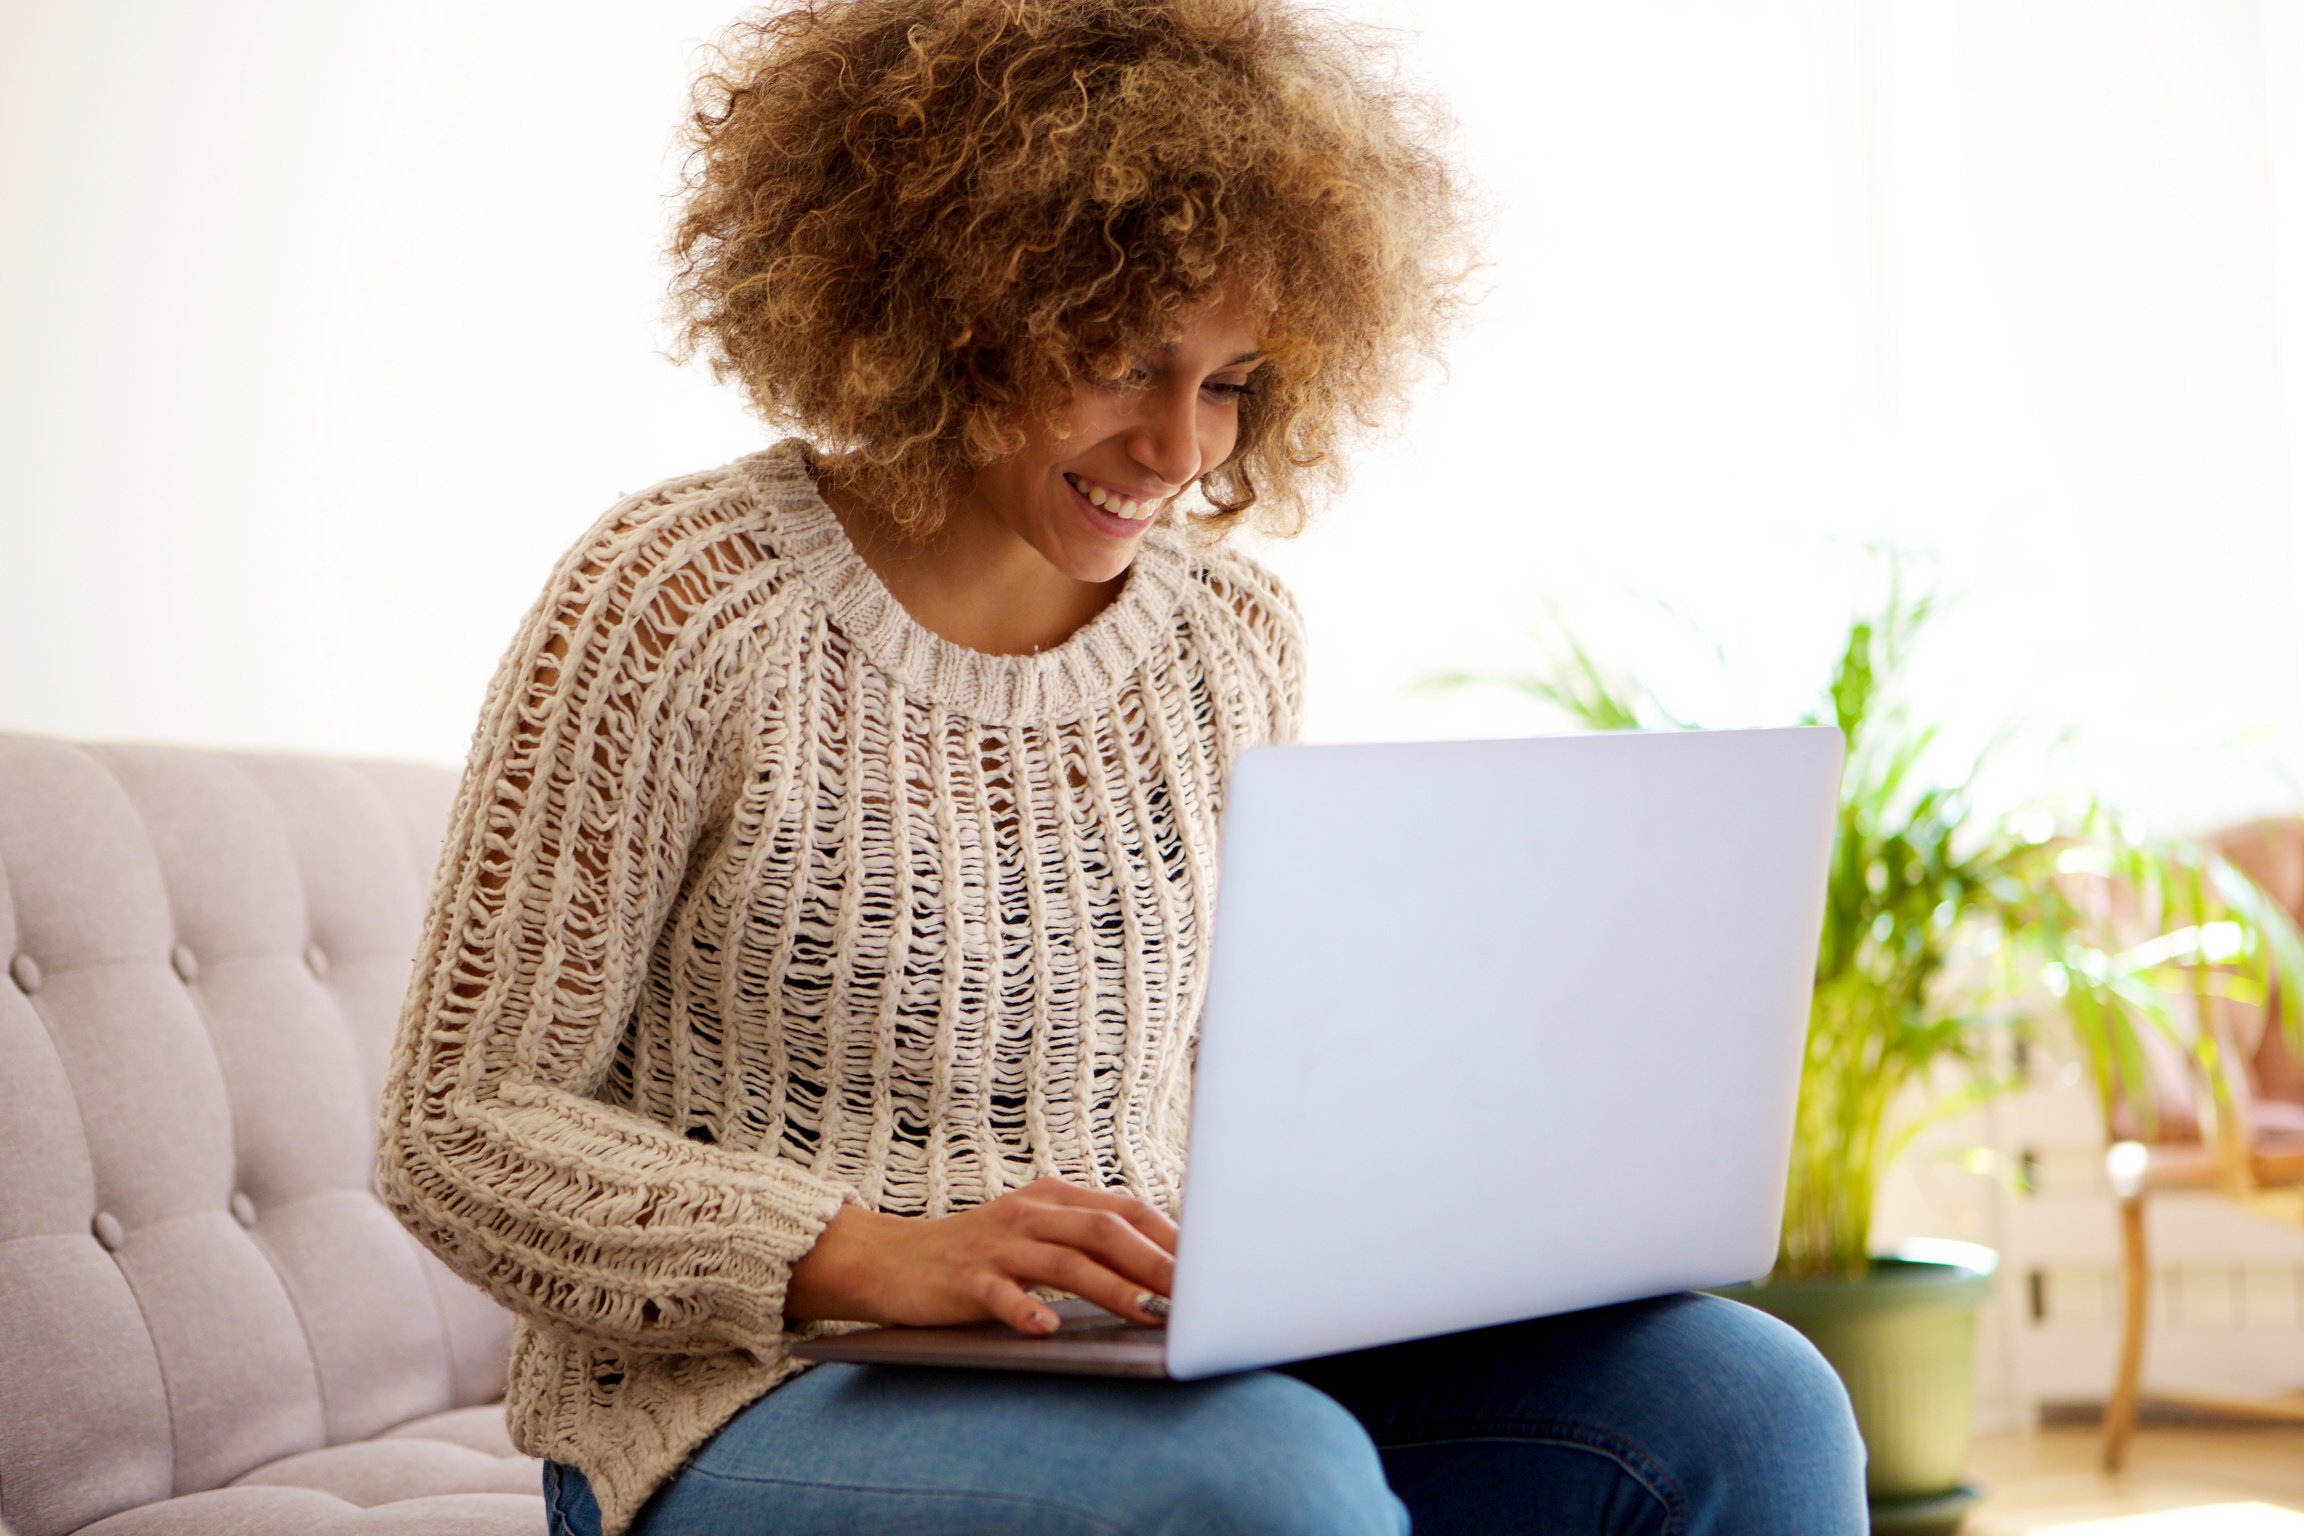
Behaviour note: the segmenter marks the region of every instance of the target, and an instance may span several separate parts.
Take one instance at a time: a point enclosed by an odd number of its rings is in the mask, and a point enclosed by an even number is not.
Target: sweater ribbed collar
[[[837,515],[824,500],[811,473],[807,442],[791,437],[736,461],[755,490],[770,527],[770,541],[826,606],[836,627],[911,696],[931,699],[985,723],[1058,723],[1109,703],[1161,637],[1171,632],[1190,571],[1190,537],[1171,511],[1143,535],[1120,593],[1106,608],[1057,646],[1029,655],[1001,655],[974,650],[940,636],[912,617],[853,546]]]

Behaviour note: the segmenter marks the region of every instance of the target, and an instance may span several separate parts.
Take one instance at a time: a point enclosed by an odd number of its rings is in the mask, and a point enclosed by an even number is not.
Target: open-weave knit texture
[[[809,449],[794,439],[624,498],[564,555],[493,677],[455,801],[399,1026],[380,1122],[379,1192],[426,1245],[517,1314],[507,1414],[518,1447],[581,1468],[618,1536],[649,1494],[738,1409],[798,1370],[792,1340],[844,1324],[785,1325],[787,1275],[845,1200],[891,1214],[943,1216],[1052,1173],[1177,1209],[1224,772],[1243,745],[1296,734],[1302,689],[1300,616],[1273,575],[1235,550],[1201,548],[1173,513],[1145,535],[1119,598],[1060,646],[1026,657],[971,652],[916,623],[861,559],[816,489]]]

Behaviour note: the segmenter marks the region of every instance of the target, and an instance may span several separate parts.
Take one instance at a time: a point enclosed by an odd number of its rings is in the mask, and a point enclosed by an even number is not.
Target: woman
[[[1350,420],[1382,421],[1461,307],[1463,208],[1425,103],[1387,83],[1364,37],[1264,0],[857,0],[775,10],[739,25],[700,88],[689,193],[674,241],[684,338],[793,437],[618,502],[563,557],[493,679],[445,844],[384,1098],[379,1185],[413,1232],[517,1315],[507,1408],[515,1442],[543,1459],[556,1531],[1401,1531],[1860,1531],[1862,1451],[1839,1383],[1800,1337],[1751,1309],[1691,1294],[1184,1384],[816,1364],[791,1359],[794,1339],[865,1322],[1053,1324],[1044,1302],[1072,1293],[1150,1321],[1169,1287],[1225,765],[1246,745],[1295,733],[1303,688],[1301,624],[1284,587],[1220,536],[1248,516],[1292,531]],[[1447,1130],[1404,1122],[1444,1158]]]

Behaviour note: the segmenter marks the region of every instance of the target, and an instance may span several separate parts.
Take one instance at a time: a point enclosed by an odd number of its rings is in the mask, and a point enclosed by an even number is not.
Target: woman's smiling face
[[[1082,583],[1110,582],[1132,562],[1142,535],[1172,500],[1230,455],[1238,439],[1241,397],[1249,388],[1259,357],[1254,327],[1241,311],[1214,302],[1184,314],[1176,343],[1136,359],[1131,372],[1111,384],[1083,384],[1074,389],[1052,427],[1036,419],[1026,424],[1027,444],[1021,452],[976,471],[957,511],[971,519],[988,518],[1031,546],[1057,570]]]

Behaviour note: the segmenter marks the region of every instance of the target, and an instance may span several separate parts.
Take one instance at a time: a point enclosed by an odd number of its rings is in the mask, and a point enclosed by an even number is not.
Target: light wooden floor
[[[2304,1536],[2304,1425],[2143,1424],[2135,1433],[2128,1466],[2116,1477],[2098,1470],[2099,1438],[2094,1425],[2050,1425],[2031,1433],[1978,1436],[1969,1459],[1969,1480],[1985,1492],[1961,1530],[1966,1536]]]

